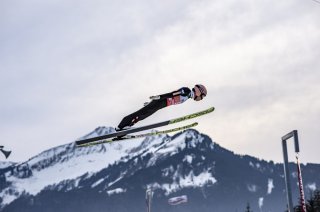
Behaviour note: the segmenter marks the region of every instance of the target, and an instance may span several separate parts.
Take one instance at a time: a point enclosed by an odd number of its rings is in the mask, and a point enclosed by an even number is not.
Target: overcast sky
[[[203,0],[119,0],[115,1],[107,0],[78,1],[52,0],[42,1],[2,0],[0,6],[0,144],[13,151],[10,161],[23,161],[47,149],[73,141],[100,126],[117,126],[122,117],[140,108],[149,96],[169,92],[184,86],[192,87],[196,83],[207,85],[208,95],[201,103],[190,100],[183,104],[163,109],[137,126],[164,120],[215,106],[216,111],[212,114],[199,118],[199,125],[196,129],[209,136],[220,145],[239,154],[248,154],[262,159],[282,162],[281,137],[296,128],[299,133],[302,162],[320,163],[320,4],[310,0],[225,0],[221,1]],[[290,155],[294,158],[293,145],[289,146]]]

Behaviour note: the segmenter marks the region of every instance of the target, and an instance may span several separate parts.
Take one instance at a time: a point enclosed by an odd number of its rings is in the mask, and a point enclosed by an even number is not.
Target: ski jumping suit
[[[173,92],[160,95],[159,96],[160,98],[152,100],[151,102],[144,107],[137,111],[123,118],[118,127],[120,130],[127,126],[132,126],[139,121],[144,119],[148,117],[160,109],[171,105],[180,104],[184,102],[190,98],[193,98],[193,93],[189,88],[185,87]]]

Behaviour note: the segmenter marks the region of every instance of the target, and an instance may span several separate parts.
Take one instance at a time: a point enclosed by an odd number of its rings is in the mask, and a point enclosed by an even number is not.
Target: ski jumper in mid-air
[[[187,87],[180,88],[180,89],[172,92],[160,95],[149,97],[153,101],[145,103],[143,108],[123,118],[122,120],[116,129],[118,132],[124,129],[132,126],[138,122],[148,117],[160,109],[169,106],[183,103],[190,98],[194,99],[195,101],[199,101],[203,99],[207,95],[207,91],[206,87],[200,84],[196,84],[191,90]]]

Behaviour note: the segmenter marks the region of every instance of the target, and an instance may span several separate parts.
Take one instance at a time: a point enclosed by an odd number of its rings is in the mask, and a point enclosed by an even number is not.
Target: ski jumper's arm
[[[160,98],[158,99],[163,99],[170,98],[181,95],[182,96],[187,96],[189,95],[191,91],[190,89],[186,87],[183,87],[175,91],[168,93],[160,95],[159,96]]]
[[[170,93],[168,93],[160,95],[160,100],[164,100],[165,98],[167,106],[178,104],[180,104],[184,102],[191,97],[191,91],[190,89],[186,87],[183,87],[179,89]]]

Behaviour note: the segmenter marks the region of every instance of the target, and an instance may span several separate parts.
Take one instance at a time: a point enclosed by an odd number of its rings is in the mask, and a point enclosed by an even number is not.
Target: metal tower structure
[[[298,171],[299,185],[301,200],[302,209],[304,212],[306,207],[305,204],[303,188],[301,173],[301,171],[298,159],[298,153],[300,152],[299,145],[298,134],[297,130],[293,130],[293,131],[289,133],[282,137],[282,145],[284,161],[284,170],[286,186],[287,196],[287,200],[288,208],[289,212],[294,212],[293,207],[292,197],[292,193],[290,185],[291,185],[290,180],[289,168],[288,157],[287,144],[287,140],[293,137],[297,161]]]

